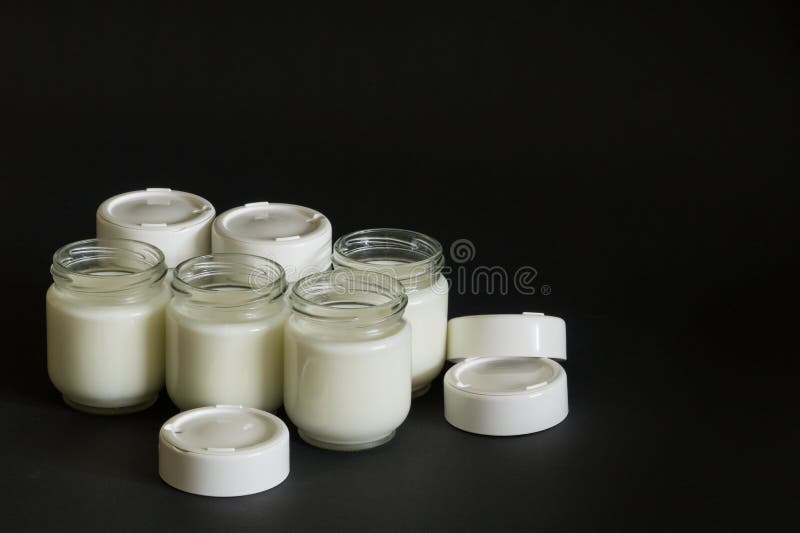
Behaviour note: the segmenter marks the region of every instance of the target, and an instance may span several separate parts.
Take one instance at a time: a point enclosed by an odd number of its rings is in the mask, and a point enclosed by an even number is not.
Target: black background
[[[786,3],[709,6],[671,2],[664,6],[539,1],[525,12],[500,6],[409,9],[401,4],[354,8],[275,5],[260,13],[219,2],[207,10],[188,2],[130,6],[110,2],[82,10],[66,2],[47,10],[21,2],[4,4],[0,18],[0,171],[3,183],[5,329],[0,389],[2,516],[4,530],[54,529],[289,530],[691,529],[775,527],[798,503],[796,380],[797,214],[789,180],[797,177],[797,11]],[[522,438],[488,438],[462,433],[444,422],[440,381],[416,403],[394,441],[374,451],[350,454],[314,450],[292,435],[292,475],[276,489],[247,498],[213,499],[183,494],[163,484],[157,476],[156,439],[159,425],[175,411],[166,397],[144,414],[102,419],[69,410],[46,378],[43,306],[51,254],[61,244],[93,236],[96,205],[112,194],[149,186],[189,190],[210,199],[219,211],[254,200],[285,201],[316,207],[332,220],[335,236],[365,227],[402,226],[434,235],[447,246],[461,237],[474,242],[477,256],[465,265],[534,266],[551,295],[452,294],[450,315],[538,310],[566,318],[569,340],[570,416],[552,430]]]

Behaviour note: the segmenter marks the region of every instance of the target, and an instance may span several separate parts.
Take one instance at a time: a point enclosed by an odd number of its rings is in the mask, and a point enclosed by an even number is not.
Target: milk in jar
[[[166,269],[163,255],[159,249],[143,242],[121,239],[90,239],[66,245],[54,254],[52,267],[53,283],[46,294],[47,348],[47,364],[49,377],[68,405],[83,411],[101,414],[117,414],[142,410],[154,403],[164,383],[164,315],[169,293],[164,284]]]
[[[167,310],[167,355],[166,378],[168,395],[181,410],[212,405],[239,405],[270,411],[278,410],[283,400],[283,329],[287,314],[284,296],[286,285],[283,269],[273,261],[252,255],[223,253],[197,257],[181,263],[175,270],[172,282],[173,297]]]
[[[301,438],[315,446],[336,450],[358,450],[378,446],[390,440],[409,412],[411,396],[411,329],[402,316],[408,299],[398,281],[381,274],[339,269],[303,278],[294,285],[290,298],[292,313],[287,322],[285,333],[285,378],[284,401],[287,414],[297,427]]]
[[[405,289],[408,299],[404,317],[412,327],[412,394],[416,398],[429,390],[430,384],[443,368],[445,357],[449,284],[442,274],[444,261],[441,244],[437,240],[418,232],[408,230],[385,228],[378,228],[353,232],[338,239],[334,245],[333,263],[335,267],[345,267],[365,271],[382,273],[398,279]]]

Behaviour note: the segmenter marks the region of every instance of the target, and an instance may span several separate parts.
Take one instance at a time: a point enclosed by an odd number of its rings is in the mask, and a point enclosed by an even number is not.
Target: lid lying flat
[[[447,352],[448,360],[455,361],[471,357],[482,356],[545,357],[553,359],[566,359],[566,330],[565,323],[561,318],[537,313],[474,315],[455,318],[448,321]]]
[[[306,275],[329,269],[331,264],[332,240],[332,226],[324,215],[310,208],[291,204],[257,202],[229,210],[220,215],[214,222],[212,236],[212,248],[215,253],[230,252],[249,253],[275,260],[284,267],[288,281],[292,282]]]
[[[561,422],[568,415],[567,374],[558,363],[549,359],[513,357],[478,357],[456,364],[445,374],[444,383],[445,417],[449,423],[465,431],[479,434],[501,436],[521,435],[545,430]]]
[[[183,412],[171,418],[162,426],[159,436],[159,474],[164,481],[175,488],[191,493],[210,496],[237,496],[261,492],[280,484],[289,475],[289,429],[278,417],[260,410],[238,406],[216,406],[199,408]]]
[[[566,339],[565,324],[562,319],[537,313],[525,313],[520,315],[476,315],[451,319],[448,324],[448,360],[462,360],[447,371],[444,378],[445,417],[449,423],[463,430],[479,434],[503,436],[527,434],[543,430],[560,423],[568,414],[567,378],[564,369],[550,358],[566,359]]]
[[[97,236],[101,238],[123,238],[144,241],[160,248],[164,254],[167,266],[172,268],[185,259],[210,253],[211,226],[215,213],[213,206],[205,199],[190,193],[160,188],[149,188],[145,190],[124,193],[105,200],[99,207],[96,214]]]

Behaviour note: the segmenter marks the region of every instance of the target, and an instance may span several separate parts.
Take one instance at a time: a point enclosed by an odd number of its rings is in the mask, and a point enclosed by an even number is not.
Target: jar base
[[[65,403],[70,407],[74,409],[88,414],[105,415],[123,415],[138,412],[146,409],[152,406],[158,398],[158,392],[157,393],[141,402],[134,405],[117,407],[101,407],[86,405],[72,400],[66,396],[62,396]]]
[[[320,440],[306,433],[298,428],[298,433],[302,440],[311,445],[319,448],[337,451],[361,451],[377,447],[390,441],[395,435],[397,431],[393,431],[386,435],[376,440],[362,443],[333,443]]]
[[[420,397],[424,395],[429,391],[431,387],[430,383],[427,384],[422,386],[416,389],[412,389],[411,395],[412,399],[414,399]]]

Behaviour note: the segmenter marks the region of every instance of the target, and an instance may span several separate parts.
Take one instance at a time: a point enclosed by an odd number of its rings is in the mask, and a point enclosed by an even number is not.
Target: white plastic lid
[[[289,473],[289,432],[284,422],[274,415],[256,409],[239,406],[217,406],[198,408],[183,412],[169,419],[162,427],[159,434],[159,474],[164,481],[177,489],[196,494],[210,496],[237,496],[255,493],[270,489],[285,480]]]
[[[565,325],[562,319],[537,313],[527,313],[520,315],[476,315],[451,319],[448,324],[448,360],[462,360],[447,371],[444,378],[444,394],[445,416],[448,422],[462,430],[478,434],[502,436],[526,434],[544,430],[561,422],[568,414],[567,376],[563,368],[549,357],[566,359],[566,338]]]
[[[520,314],[504,314],[464,316],[449,320],[448,325],[447,360],[456,361],[471,357],[486,356],[537,357],[566,360],[566,329],[564,320],[558,317],[549,316],[536,312],[527,312]]]
[[[99,207],[96,214],[97,228],[97,236],[101,238],[125,238],[143,241],[155,245],[163,251],[167,266],[172,268],[185,259],[210,253],[210,233],[215,211],[211,203],[201,197],[190,193],[163,188],[149,188],[145,190],[128,192],[107,199]]]
[[[214,253],[234,252],[254,254],[274,260],[283,266],[288,281],[292,282],[307,275],[328,270],[331,265],[332,243],[332,228],[328,219],[320,213],[310,208],[291,204],[256,202],[224,212],[214,221],[212,235],[212,249]]]

